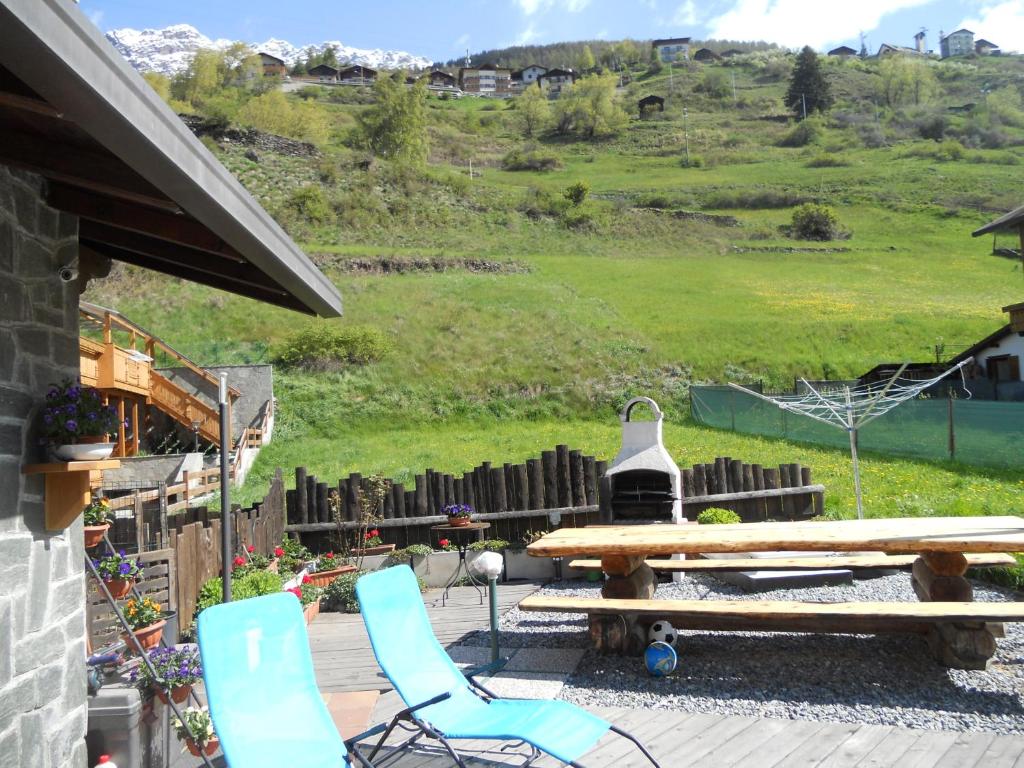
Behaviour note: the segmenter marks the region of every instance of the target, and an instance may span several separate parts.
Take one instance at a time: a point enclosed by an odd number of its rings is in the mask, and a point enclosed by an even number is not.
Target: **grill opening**
[[[677,500],[672,490],[671,478],[667,473],[654,470],[634,470],[613,475],[611,503],[613,519],[620,520],[672,520],[673,503]]]

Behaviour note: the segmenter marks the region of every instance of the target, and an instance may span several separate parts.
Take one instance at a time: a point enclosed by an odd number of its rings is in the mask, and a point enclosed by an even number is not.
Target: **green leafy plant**
[[[343,558],[331,551],[318,556],[311,572],[318,573],[334,570],[339,568],[346,563]]]
[[[485,551],[500,552],[509,547],[509,542],[501,539],[489,539],[472,542],[467,549],[476,552],[481,552]]]
[[[324,588],[312,584],[308,575],[304,575],[301,584],[290,588],[286,591],[290,592],[298,597],[302,606],[304,607],[320,599],[324,593]]]
[[[802,240],[829,241],[836,239],[840,236],[840,229],[838,220],[833,209],[828,206],[811,203],[807,203],[795,209],[792,218],[792,237]]]
[[[185,742],[192,740],[201,749],[217,738],[210,713],[204,708],[189,707],[182,711],[182,719],[175,717],[172,722],[178,739]]]
[[[86,526],[99,526],[104,525],[110,522],[112,518],[112,513],[110,501],[107,497],[102,497],[91,500],[93,501],[83,509],[83,524]]]
[[[148,652],[149,659],[156,673],[155,678],[146,664],[141,664],[130,674],[130,680],[142,689],[159,687],[174,688],[193,684],[202,678],[202,666],[198,649],[194,646],[172,646],[156,648]]]
[[[232,575],[231,587],[233,601],[279,592],[283,586],[284,580],[281,574],[265,571],[258,571],[246,572],[239,576]],[[201,587],[196,606],[196,615],[210,606],[220,604],[222,600],[222,582],[221,577],[214,577],[205,582]]]
[[[580,206],[584,202],[590,191],[590,187],[588,183],[584,181],[578,181],[565,189],[563,195],[573,206]]]
[[[548,151],[539,149],[525,150],[516,148],[508,152],[502,159],[502,168],[507,171],[528,171],[543,172],[556,170],[562,167],[562,161],[554,154]]]
[[[307,563],[313,559],[312,553],[299,540],[285,537],[280,544],[274,551],[274,555],[278,560],[280,572],[299,572]]]
[[[709,508],[699,513],[697,517],[697,522],[702,525],[715,524],[730,524],[741,523],[742,521],[739,515],[733,511],[720,508]]]
[[[322,607],[326,610],[347,613],[355,613],[359,611],[359,605],[356,597],[355,586],[357,579],[365,573],[361,571],[354,571],[337,576],[325,589],[322,598]]]
[[[163,618],[160,605],[151,598],[146,597],[141,600],[132,599],[127,602],[123,610],[125,618],[130,627],[135,630],[151,626]]]
[[[272,360],[285,367],[314,371],[340,370],[348,366],[364,365],[382,359],[391,348],[391,343],[385,334],[378,329],[366,326],[333,325],[325,322],[314,322],[289,336],[272,351]]]

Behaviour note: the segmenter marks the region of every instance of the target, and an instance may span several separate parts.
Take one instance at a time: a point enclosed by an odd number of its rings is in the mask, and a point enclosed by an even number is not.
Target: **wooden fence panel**
[[[177,610],[176,567],[176,552],[172,549],[164,549],[156,551],[147,552],[135,557],[143,568],[143,579],[138,585],[139,592],[145,597],[151,597],[167,610]],[[89,578],[87,582],[87,632],[91,648],[96,649],[117,639],[122,630],[114,615],[94,579]]]

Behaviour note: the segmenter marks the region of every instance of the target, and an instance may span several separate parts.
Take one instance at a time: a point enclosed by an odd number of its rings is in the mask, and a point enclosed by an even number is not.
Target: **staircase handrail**
[[[113,343],[110,333],[110,325],[115,323],[132,334],[132,350],[136,349],[135,335],[142,335],[147,348],[157,346],[169,355],[179,361],[187,368],[210,384],[219,387],[219,378],[171,347],[164,341],[114,310],[84,301],[79,301],[80,315],[102,326],[104,331],[104,343]],[[228,385],[228,393],[230,400],[235,400],[241,395],[240,391]]]

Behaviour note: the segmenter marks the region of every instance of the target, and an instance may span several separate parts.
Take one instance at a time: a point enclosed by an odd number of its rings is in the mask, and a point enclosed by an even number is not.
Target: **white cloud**
[[[538,33],[533,23],[531,23],[520,33],[515,42],[516,45],[526,45],[538,38]]]
[[[93,24],[97,27],[102,29],[102,24],[104,16],[104,10],[93,10],[88,12],[88,17]]]
[[[946,31],[949,32],[964,27],[975,32],[976,39],[983,38],[999,45],[1007,52],[1019,49],[1019,43],[1024,37],[1024,4],[1018,0],[1007,0],[1004,2],[988,3],[979,8],[977,16],[963,20],[960,24]]]
[[[687,0],[678,6],[672,18],[672,24],[676,26],[692,26],[698,23],[696,7],[693,0]]]
[[[790,47],[811,46],[819,49],[829,43],[854,37],[861,31],[869,31],[876,28],[883,16],[904,9],[928,4],[932,0],[861,0],[854,2],[835,0],[736,0],[731,9],[708,21],[708,38],[772,41]],[[1006,5],[1019,4],[1019,0]]]
[[[457,49],[462,49],[468,44],[470,40],[470,36],[468,33],[464,33],[457,38],[454,42],[454,47]]]
[[[561,10],[566,12],[575,13],[582,11],[589,6],[591,0],[516,0],[516,2],[524,14],[529,16],[539,12],[545,12],[557,6]]]

